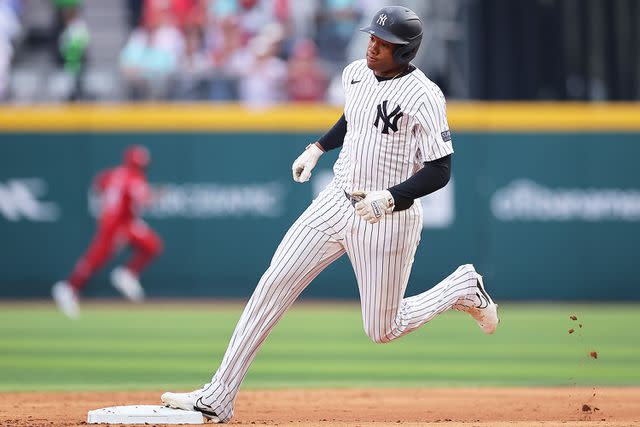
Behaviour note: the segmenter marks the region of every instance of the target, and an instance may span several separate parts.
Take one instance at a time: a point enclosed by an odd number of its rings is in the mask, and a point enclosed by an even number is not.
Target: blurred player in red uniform
[[[94,179],[94,188],[100,195],[100,211],[97,223],[97,231],[88,249],[79,260],[68,278],[55,284],[52,290],[53,297],[60,310],[73,319],[79,316],[78,294],[92,276],[113,256],[128,243],[135,250],[126,266],[115,268],[111,275],[112,285],[131,301],[141,301],[144,297],[144,291],[139,282],[138,278],[144,267],[158,255],[162,248],[162,240],[139,216],[140,209],[151,202],[151,191],[144,173],[150,161],[149,151],[142,146],[132,145],[125,150],[123,164],[114,168],[103,171]]]

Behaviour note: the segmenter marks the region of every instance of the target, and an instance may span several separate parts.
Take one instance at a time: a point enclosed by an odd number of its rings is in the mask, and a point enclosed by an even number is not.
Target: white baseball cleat
[[[117,267],[112,271],[111,276],[112,285],[127,298],[132,301],[137,302],[142,301],[145,297],[144,289],[142,287],[137,277],[129,269],[122,267]]]
[[[477,290],[476,295],[479,300],[479,305],[465,310],[475,319],[479,326],[485,334],[493,334],[495,331],[500,320],[497,313],[498,305],[494,303],[494,302],[484,288],[483,278],[478,273],[477,284],[478,292]]]
[[[79,305],[76,293],[67,281],[60,281],[52,286],[52,296],[57,306],[64,314],[70,318],[75,319],[79,318]]]
[[[199,389],[194,391],[185,393],[180,393],[166,392],[161,396],[161,400],[165,406],[172,408],[200,412],[208,419],[215,423],[219,423],[220,421],[219,417],[214,413],[202,408],[198,407],[196,403],[202,395],[203,389]]]

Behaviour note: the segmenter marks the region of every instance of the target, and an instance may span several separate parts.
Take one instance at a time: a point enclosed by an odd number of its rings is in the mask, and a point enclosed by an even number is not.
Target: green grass
[[[640,385],[640,305],[525,305],[507,304],[502,307],[502,323],[494,336],[484,336],[469,316],[456,312],[446,313],[419,330],[390,344],[380,345],[370,342],[364,333],[358,305],[298,305],[280,322],[259,353],[245,381],[246,388],[283,387],[366,387],[540,385]],[[81,320],[69,321],[51,306],[32,304],[2,304],[0,308],[0,390],[39,390],[190,389],[205,383],[217,367],[242,309],[239,305],[84,305]],[[598,360],[590,359],[589,351],[598,351]],[[574,313],[580,318],[575,322],[570,320],[569,315]],[[576,328],[576,333],[569,335],[567,329]]]

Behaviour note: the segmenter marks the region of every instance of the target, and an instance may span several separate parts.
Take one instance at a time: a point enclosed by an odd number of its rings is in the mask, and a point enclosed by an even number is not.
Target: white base
[[[204,424],[205,420],[200,412],[169,408],[157,405],[133,405],[131,406],[117,406],[88,411],[87,424]]]

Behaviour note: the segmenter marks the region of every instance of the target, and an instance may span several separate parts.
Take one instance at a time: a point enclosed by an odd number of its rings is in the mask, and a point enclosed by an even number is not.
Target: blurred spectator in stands
[[[143,13],[143,0],[127,0],[128,10],[128,20],[129,28],[132,30],[136,28],[141,25]]]
[[[304,1],[290,1],[288,5],[289,19],[288,19],[294,39],[314,39],[316,35],[316,15],[318,14],[319,0],[306,0]]]
[[[273,61],[271,57],[277,59],[281,54],[281,45],[284,38],[286,21],[288,17],[288,0],[210,0],[209,5],[209,24],[207,42],[212,54],[216,70],[211,92],[211,100],[233,100],[244,99],[249,103],[262,104],[263,91],[254,95],[247,92],[244,96],[240,94],[241,88],[254,84],[246,77],[253,72],[247,69],[256,63],[270,70],[280,68],[276,64],[283,65],[282,61]],[[256,57],[257,50],[262,52]],[[250,41],[253,49],[249,47]]]
[[[209,15],[221,19],[234,17],[241,26],[244,34],[250,39],[259,33],[270,23],[277,22],[281,25],[287,23],[289,10],[288,3],[292,0],[209,0]]]
[[[171,12],[168,8],[158,10],[146,20],[146,24],[133,32],[120,55],[120,67],[128,87],[130,99],[136,100],[153,99],[166,99],[169,93],[171,81],[174,76],[184,48],[184,40],[183,36],[174,23]]]
[[[153,19],[160,12],[168,12],[173,18],[175,25],[182,29],[186,28],[187,24],[191,24],[192,16],[192,11],[202,3],[201,0],[144,0],[143,9],[142,14],[143,24],[148,24],[148,19]]]
[[[213,62],[211,56],[206,52],[204,44],[204,38],[202,30],[196,26],[190,26],[185,29],[185,49],[178,66],[174,96],[175,99],[182,100],[206,100],[209,96],[209,89],[213,68]]]
[[[201,31],[205,32],[208,24],[209,24],[207,11],[208,7],[209,0],[193,0],[194,2],[190,9],[187,11],[185,27],[190,26],[195,26],[201,29]]]
[[[82,97],[82,88],[81,86],[82,76],[86,68],[87,55],[90,39],[90,35],[87,25],[80,12],[81,1],[76,0],[56,0],[56,5],[58,8],[58,15],[60,19],[60,33],[57,39],[57,63],[62,67],[65,77],[69,82],[69,89],[66,96],[68,100],[76,100]]]
[[[13,43],[18,36],[21,30],[21,26],[18,17],[18,13],[20,5],[16,0],[0,0],[0,102],[8,97],[8,91],[11,61],[14,53]]]
[[[242,54],[236,56],[229,68],[240,76],[239,87],[240,101],[250,107],[262,107],[287,100],[286,92],[287,66],[285,62],[277,56],[283,34],[282,28],[274,22],[266,27],[261,33],[250,41],[249,46]]]
[[[223,18],[218,18],[212,17],[212,25],[209,26],[209,30],[207,38],[207,43],[215,69],[215,76],[211,83],[210,99],[218,101],[229,101],[238,99],[238,83],[239,75],[233,68],[233,64],[239,61],[242,62],[242,57],[246,54],[245,46],[246,42],[244,33],[236,17],[234,16],[227,16]]]
[[[16,17],[20,17],[24,10],[23,3],[24,0],[4,0],[0,3],[4,3],[9,6],[10,10],[12,10]]]
[[[321,57],[325,60],[333,65],[336,73],[346,65],[347,59],[347,55],[346,50],[350,40],[358,31],[358,23],[361,15],[358,2],[357,0],[321,0],[321,6],[318,10],[316,40]]]
[[[318,59],[316,45],[310,40],[300,40],[294,46],[293,51],[288,64],[288,88],[289,100],[299,102],[315,102],[322,101],[327,87],[328,77],[323,65]]]

